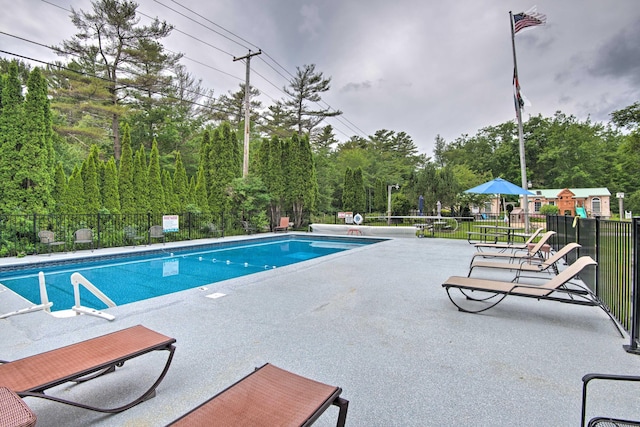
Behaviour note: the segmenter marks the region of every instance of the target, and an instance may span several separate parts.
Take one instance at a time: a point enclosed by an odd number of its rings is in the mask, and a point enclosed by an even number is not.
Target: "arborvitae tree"
[[[189,180],[189,182],[186,201],[186,207],[193,206],[195,206],[195,192],[196,182],[195,177],[191,176]],[[186,209],[184,210],[188,210],[190,209]]]
[[[205,174],[203,165],[200,165],[197,176],[196,185],[195,183],[194,201],[195,205],[202,211],[206,213],[209,209],[208,205],[207,188]]]
[[[353,172],[351,168],[347,167],[345,171],[342,199],[342,206],[343,210],[348,211],[352,211],[355,203],[354,199],[353,186]]]
[[[287,186],[292,204],[292,209],[295,227],[300,227],[303,223],[305,211],[309,213],[315,208],[315,197],[317,193],[317,182],[310,144],[307,136],[303,136],[299,137],[296,133],[292,135],[290,146],[291,157],[292,161],[290,165]]]
[[[66,207],[67,206],[66,199],[68,188],[67,178],[62,164],[60,161],[55,169],[54,182],[51,194],[52,199],[55,201],[55,205],[53,211],[58,214],[65,213]]]
[[[12,62],[5,80],[2,95],[2,109],[0,115],[0,157],[0,212],[7,213],[13,212],[19,205],[21,189],[14,180],[20,163],[18,154],[21,148],[24,125],[23,104],[22,88],[18,73],[17,63]]]
[[[175,169],[173,180],[173,192],[175,193],[177,205],[176,204],[177,212],[184,212],[185,209],[188,202],[188,180],[184,166],[182,160],[180,152],[176,152]]]
[[[148,172],[149,204],[150,213],[163,213],[165,209],[164,191],[163,191],[157,141],[154,139],[151,150],[149,164]]]
[[[210,171],[208,192],[210,209],[215,213],[221,213],[225,211],[228,205],[228,199],[226,191],[233,179],[241,175],[242,167],[242,156],[238,142],[228,123],[224,123],[211,133],[211,149],[208,154],[208,170]]]
[[[65,209],[65,213],[72,214],[77,214],[86,213],[85,202],[86,200],[84,192],[84,184],[82,179],[80,167],[76,165],[69,179],[67,194],[65,198],[67,202],[67,209]]]
[[[148,173],[148,167],[146,157],[146,153],[143,145],[141,145],[134,155],[134,174],[133,178],[134,194],[134,202],[138,212],[149,212],[149,196]]]
[[[118,178],[116,165],[114,157],[111,157],[107,162],[104,169],[104,184],[102,188],[103,204],[102,206],[112,214],[117,214],[121,212],[117,176]]]
[[[259,149],[258,154],[259,160],[257,170],[257,174],[265,185],[270,196],[269,205],[271,227],[277,226],[282,213],[282,208],[285,198],[285,172],[283,164],[283,143],[276,135],[269,139],[264,138]]]
[[[360,213],[365,212],[366,208],[366,196],[362,168],[358,167],[354,172],[353,177],[354,202],[353,213]]]
[[[134,172],[133,153],[131,145],[130,132],[129,127],[126,123],[123,129],[122,146],[122,153],[120,160],[118,178],[118,188],[120,196],[120,206],[122,214],[130,214],[138,212],[134,202],[134,195],[133,176]]]
[[[16,169],[14,180],[22,194],[18,205],[25,211],[45,213],[52,204],[51,191],[53,179],[51,167],[53,163],[50,158],[53,152],[52,147],[50,114],[46,80],[42,75],[39,68],[35,68],[30,74],[27,84],[27,94],[24,106],[24,128],[21,136],[22,140],[18,152],[18,163],[14,165]]]
[[[96,163],[92,156],[94,152],[97,157],[97,146],[95,152],[92,147],[92,154],[83,162],[80,173],[83,183],[85,202],[82,213],[93,214],[97,213],[102,206],[102,199],[100,193],[98,182],[98,176],[96,168]]]
[[[168,170],[164,169],[162,173],[162,187],[164,191],[165,207],[165,212],[170,213],[176,213],[180,212],[178,200],[177,196],[173,190],[173,178]]]

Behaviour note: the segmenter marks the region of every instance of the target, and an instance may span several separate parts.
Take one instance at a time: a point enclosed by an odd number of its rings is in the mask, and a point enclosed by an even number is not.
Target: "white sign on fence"
[[[179,230],[179,216],[177,215],[164,215],[163,218],[163,231],[166,232],[178,232]]]

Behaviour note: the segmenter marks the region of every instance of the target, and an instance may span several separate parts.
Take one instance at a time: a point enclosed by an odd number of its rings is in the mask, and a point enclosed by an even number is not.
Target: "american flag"
[[[514,27],[514,34],[523,29],[527,27],[542,25],[546,23],[546,15],[537,13],[536,9],[535,7],[530,10],[526,12],[520,13],[513,15]]]

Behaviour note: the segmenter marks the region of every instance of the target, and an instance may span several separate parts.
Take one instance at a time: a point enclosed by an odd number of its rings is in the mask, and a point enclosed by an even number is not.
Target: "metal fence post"
[[[640,227],[640,217],[634,217],[632,223],[633,260],[632,273],[632,313],[630,339],[630,344],[622,346],[627,352],[635,354],[640,354],[640,350],[637,345],[639,328],[638,329],[640,307],[639,280],[639,272],[638,263],[640,259],[639,251],[640,247],[638,228]]]

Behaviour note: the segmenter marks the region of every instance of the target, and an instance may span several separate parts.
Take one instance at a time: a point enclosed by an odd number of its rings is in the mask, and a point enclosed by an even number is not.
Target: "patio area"
[[[428,426],[451,425],[478,426],[578,426],[580,421],[582,375],[592,372],[640,375],[640,356],[627,354],[621,347],[630,340],[621,338],[605,314],[600,309],[511,297],[482,315],[458,312],[440,285],[449,275],[466,275],[474,247],[465,240],[400,238],[209,286],[205,291],[198,288],[105,310],[117,318],[111,322],[87,315],[58,319],[40,311],[0,320],[1,359],[12,360],[139,324],[177,339],[174,360],[155,397],[118,415],[106,415],[34,398],[24,399],[38,416],[38,426],[163,426],[267,362],[324,383],[343,387],[342,396],[349,400],[347,426]],[[56,394],[105,406],[115,406],[143,391],[164,365],[164,353],[130,360],[115,372],[84,384],[57,387]],[[588,414],[638,417],[637,387],[628,401],[619,399],[620,385],[595,384],[589,394],[599,398],[588,409]],[[0,287],[0,314],[22,308],[20,299]],[[334,426],[339,409],[332,407],[316,422],[318,426]],[[478,270],[473,276],[512,279],[513,273]],[[216,291],[227,295],[216,299],[204,297]]]

